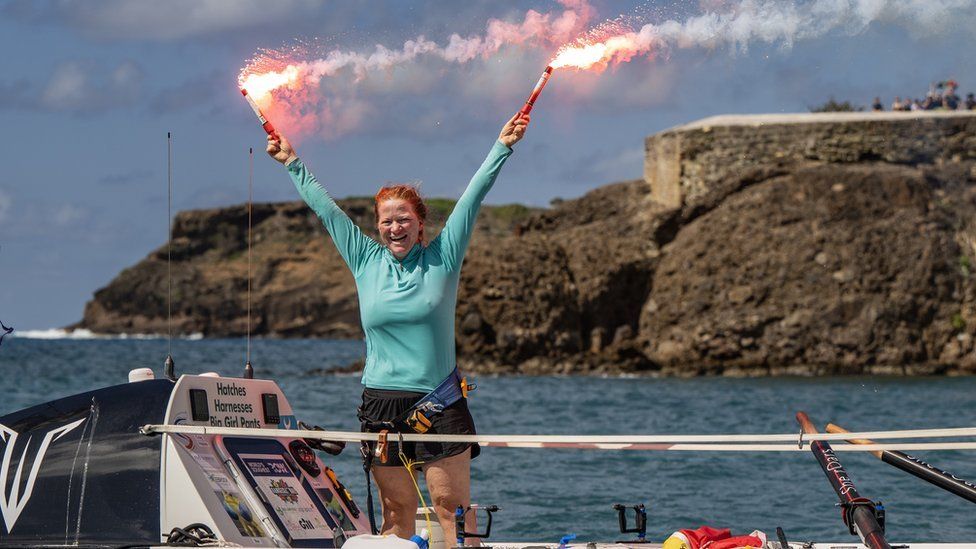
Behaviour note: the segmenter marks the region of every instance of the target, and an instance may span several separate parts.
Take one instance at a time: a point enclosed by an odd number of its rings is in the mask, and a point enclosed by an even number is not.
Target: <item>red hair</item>
[[[410,204],[414,212],[421,222],[419,237],[420,242],[424,242],[423,223],[427,220],[428,209],[421,196],[416,186],[403,184],[383,186],[374,197],[374,213],[377,224],[379,221],[379,204],[385,201],[393,199],[403,200]]]

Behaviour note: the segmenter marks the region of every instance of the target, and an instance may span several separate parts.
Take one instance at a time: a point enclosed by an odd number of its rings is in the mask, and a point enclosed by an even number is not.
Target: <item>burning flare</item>
[[[753,44],[778,44],[787,50],[799,41],[818,38],[839,29],[849,34],[858,34],[874,22],[897,25],[916,33],[941,34],[969,19],[955,16],[959,10],[971,15],[967,0],[809,0],[802,2],[783,2],[779,0],[723,0],[719,2],[700,2],[703,11],[679,20],[641,11],[607,20],[587,30],[596,13],[586,0],[559,0],[563,10],[544,13],[528,10],[521,21],[488,20],[483,33],[463,36],[454,32],[442,43],[418,36],[393,49],[378,44],[372,51],[325,50],[316,40],[274,50],[259,50],[240,72],[239,84],[262,110],[290,133],[319,133],[328,138],[352,131],[370,119],[383,119],[383,113],[376,113],[368,93],[427,94],[431,88],[412,80],[406,89],[385,84],[380,79],[402,65],[423,61],[463,64],[479,59],[486,60],[512,46],[555,53],[548,65],[554,69],[567,68],[597,72],[639,56],[649,60],[677,48],[724,48],[743,53]],[[581,88],[567,90],[567,94],[581,94]],[[479,99],[484,100],[483,86],[478,88]],[[366,94],[356,87],[364,85]]]
[[[635,55],[647,52],[648,47],[640,44],[637,35],[629,33],[625,35],[611,37],[603,42],[589,43],[576,43],[564,46],[559,50],[550,64],[553,68],[571,67],[580,70],[595,68],[603,70],[611,61],[627,61]]]
[[[251,98],[260,103],[267,98],[273,90],[283,87],[294,87],[299,85],[300,69],[298,65],[289,65],[280,71],[273,70],[262,73],[242,71],[238,79],[239,88],[247,91]]]
[[[654,42],[649,36],[644,37],[633,30],[639,22],[635,17],[621,16],[603,22],[573,41],[560,47],[550,64],[554,68],[573,68],[577,70],[603,70],[612,62],[621,62],[628,61],[636,55],[649,53]]]

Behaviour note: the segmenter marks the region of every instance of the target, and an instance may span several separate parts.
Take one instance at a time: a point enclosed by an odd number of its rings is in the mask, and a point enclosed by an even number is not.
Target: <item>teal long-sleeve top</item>
[[[429,392],[455,369],[455,314],[460,270],[480,206],[512,149],[497,141],[455,206],[440,234],[426,245],[417,244],[399,261],[386,247],[364,234],[338,206],[299,158],[286,165],[289,174],[303,199],[319,217],[354,276],[358,294],[361,320],[366,339],[366,361],[362,382],[368,388]]]

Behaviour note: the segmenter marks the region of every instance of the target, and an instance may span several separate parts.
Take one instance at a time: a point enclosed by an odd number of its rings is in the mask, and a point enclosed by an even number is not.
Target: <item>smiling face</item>
[[[423,226],[423,222],[418,216],[411,204],[406,200],[394,198],[384,200],[377,205],[377,212],[378,216],[377,225],[381,241],[397,259],[403,259],[419,240]]]

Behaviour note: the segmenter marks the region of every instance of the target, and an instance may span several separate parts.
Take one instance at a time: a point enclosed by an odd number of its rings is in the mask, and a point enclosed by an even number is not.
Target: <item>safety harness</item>
[[[365,416],[361,408],[360,413],[360,419],[363,423],[364,430],[368,432],[407,432],[426,433],[432,425],[432,418],[463,398],[467,398],[468,393],[477,387],[472,384],[468,384],[465,378],[460,376],[459,370],[455,368],[450,375],[398,417],[390,421],[377,421]],[[379,444],[375,453],[379,458]]]
[[[468,384],[466,378],[462,378],[456,366],[449,376],[402,414],[391,421],[377,421],[366,416],[361,407],[359,411],[359,417],[362,422],[363,430],[367,432],[379,432],[379,438],[374,449],[364,440],[361,449],[367,486],[367,505],[371,528],[374,534],[377,532],[373,509],[370,472],[373,460],[378,458],[382,464],[388,462],[388,433],[413,432],[422,434],[428,432],[435,416],[463,398],[467,398],[469,392],[477,387],[473,384]],[[402,442],[398,450],[402,453]]]

